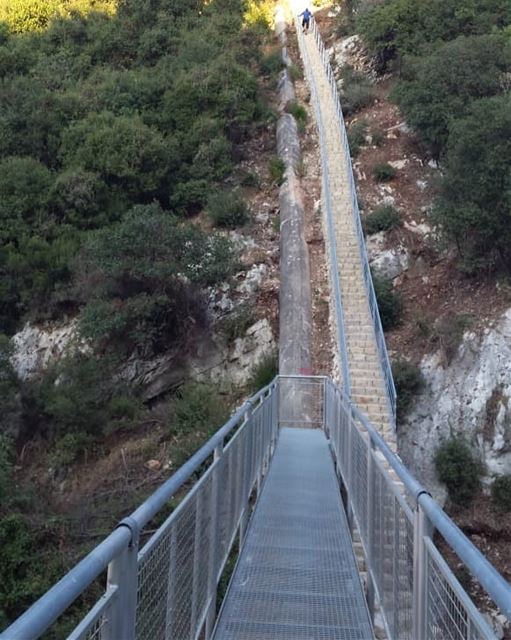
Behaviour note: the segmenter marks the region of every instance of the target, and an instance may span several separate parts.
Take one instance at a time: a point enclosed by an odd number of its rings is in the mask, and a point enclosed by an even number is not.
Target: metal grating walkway
[[[251,521],[243,547],[214,635],[215,640],[370,640],[373,635],[332,460],[324,432],[320,430],[283,428],[269,472]]]

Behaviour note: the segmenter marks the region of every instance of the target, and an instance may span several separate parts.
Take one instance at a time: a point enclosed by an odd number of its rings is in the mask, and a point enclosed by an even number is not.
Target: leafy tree
[[[50,20],[57,15],[59,7],[59,0],[1,0],[0,7],[0,21],[6,22],[12,31],[17,33],[29,31],[35,31],[43,29],[47,26]]]
[[[402,301],[398,293],[393,290],[392,281],[378,276],[372,272],[372,278],[383,330],[391,329],[399,324],[402,311]]]
[[[9,438],[4,433],[0,432],[0,505],[8,505],[12,487],[12,466],[10,458],[10,447],[11,443]],[[5,385],[1,379],[0,382],[1,386],[4,387]]]
[[[434,461],[437,474],[440,481],[446,484],[449,496],[453,503],[462,506],[468,506],[480,489],[480,478],[482,471],[482,464],[475,459],[468,445],[460,437],[452,437],[440,445],[435,454]]]
[[[420,55],[431,51],[437,43],[451,40],[460,35],[474,35],[488,33],[495,27],[501,28],[511,23],[511,6],[507,0],[426,0],[419,2],[412,0],[387,0],[376,4],[371,9],[361,14],[359,21],[359,28],[362,35],[374,53],[381,70],[385,69],[389,62],[398,56],[403,54]]]
[[[35,396],[42,421],[46,424],[46,432],[52,440],[70,434],[96,437],[112,428],[112,422],[121,421],[129,426],[141,405],[118,378],[114,377],[115,361],[105,356],[99,357],[78,352],[61,361],[47,372]],[[72,442],[79,449],[90,446],[91,438]]]
[[[69,121],[79,116],[82,108],[76,96],[72,94],[61,94],[44,86],[42,79],[36,79],[24,75],[15,77],[0,84],[0,156],[31,156],[44,162],[47,166],[54,167],[58,164],[58,149],[62,132]]]
[[[92,114],[69,127],[63,134],[61,153],[64,164],[68,167],[82,167],[86,170],[98,173],[107,184],[135,196],[149,197],[158,194],[168,169],[168,154],[165,140],[159,132],[145,125],[139,116],[115,116],[108,111],[100,114]]]
[[[0,628],[22,614],[24,610],[46,591],[62,572],[64,567],[62,560],[54,550],[46,554],[44,571],[40,571],[40,550],[44,544],[54,547],[58,542],[50,526],[36,531],[31,528],[21,513],[13,513],[0,517],[0,544],[2,551],[0,558],[0,574],[2,578],[0,586]]]
[[[117,4],[117,0],[0,0],[0,22],[5,22],[14,33],[19,33],[44,30],[48,26],[51,20],[61,16],[68,16],[75,12],[86,14],[92,10],[103,11],[113,13]]]
[[[115,217],[115,205],[112,201],[112,194],[105,183],[98,174],[78,167],[69,169],[61,173],[56,179],[51,192],[51,201],[60,224],[69,224],[78,229],[85,229],[103,226],[111,222]]]
[[[439,223],[446,235],[456,241],[467,268],[471,270],[500,261],[507,266],[511,266],[511,228],[509,224],[509,214],[511,207],[511,96],[507,94],[474,102],[467,116],[455,122],[451,126],[446,156],[446,172],[440,196],[434,215],[434,220]]]
[[[53,177],[49,170],[37,160],[30,158],[8,157],[0,162],[0,239],[5,242],[15,238],[23,233],[29,233],[32,229],[41,228],[44,224],[49,211],[49,192],[53,182]]]
[[[411,406],[416,395],[417,395],[424,383],[424,379],[419,368],[411,363],[403,359],[398,359],[392,363],[392,373],[396,389],[397,397],[397,419],[398,423],[402,422],[406,416]]]
[[[440,47],[431,55],[416,61],[412,68],[413,79],[401,82],[395,92],[395,96],[406,116],[407,120],[417,131],[434,156],[438,158],[446,146],[450,123],[465,114],[473,100],[501,93],[503,73],[511,69],[511,45],[501,36],[484,35],[467,37],[462,36]]]
[[[51,314],[52,303],[57,302],[53,298],[57,288],[69,282],[71,276],[70,261],[75,255],[80,243],[80,235],[71,227],[60,227],[57,235],[49,239],[37,235],[25,236],[19,239],[18,246],[8,245],[5,249],[6,262],[5,267],[6,277],[13,283],[18,295],[19,314],[35,309],[39,309],[39,315]]]
[[[235,265],[229,242],[223,237],[205,234],[197,227],[179,224],[176,219],[164,213],[155,205],[137,206],[116,225],[92,234],[84,248],[77,270],[81,278],[80,287],[85,299],[91,299],[82,316],[81,326],[84,334],[94,339],[108,339],[124,349],[138,347],[146,352],[158,351],[187,330],[193,322],[199,321],[205,311],[198,295],[199,287],[215,283],[229,275]]]

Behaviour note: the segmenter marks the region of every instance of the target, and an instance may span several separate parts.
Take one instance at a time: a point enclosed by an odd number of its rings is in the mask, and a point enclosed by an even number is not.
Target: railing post
[[[279,421],[279,408],[280,386],[280,378],[274,387],[270,390],[271,396],[270,404],[271,408],[272,434],[272,441],[271,447],[272,456],[275,449],[278,437]]]
[[[201,529],[202,515],[202,493],[200,490],[196,495],[194,527],[193,552],[192,590],[191,599],[190,624],[190,640],[195,638],[198,615],[199,613],[198,608],[199,586],[200,574],[202,570],[200,563]]]
[[[209,555],[208,578],[209,582],[208,589],[209,608],[206,616],[205,631],[205,640],[209,640],[212,634],[216,617],[217,581],[219,534],[218,515],[220,491],[219,490],[219,477],[221,470],[221,463],[218,463],[223,453],[223,443],[220,443],[214,450],[214,456],[213,463],[217,463],[212,476],[211,502],[210,523],[211,531]]]
[[[327,385],[326,378],[322,379],[323,391],[323,396],[322,401],[323,405],[322,410],[322,414],[323,422],[322,427],[324,431],[327,438],[331,439],[330,431],[330,427],[328,423],[328,419],[331,419],[331,415],[327,415],[328,408],[327,410],[328,405],[327,396],[328,398],[327,389]]]
[[[121,521],[117,527],[127,527],[132,535],[131,542],[118,557],[111,561],[108,566],[107,579],[107,589],[113,586],[117,586],[117,596],[112,606],[110,616],[102,637],[106,640],[135,640],[135,631],[138,584],[138,567],[139,527],[134,518],[128,517]]]
[[[366,517],[367,521],[367,565],[366,569],[367,575],[367,592],[366,594],[369,612],[371,617],[371,620],[374,624],[375,598],[375,591],[371,572],[373,564],[373,529],[372,525],[375,500],[372,481],[373,479],[373,467],[374,463],[373,452],[373,444],[371,439],[368,435],[367,464],[367,513]]]
[[[241,513],[239,529],[239,552],[241,553],[242,546],[244,541],[248,519],[250,491],[250,466],[247,461],[249,452],[249,443],[250,441],[248,432],[245,431],[243,443],[243,450],[240,456],[241,474],[242,474],[241,499],[242,503],[240,507]],[[247,422],[246,428],[250,428],[249,422],[250,416],[248,412],[245,414]]]
[[[353,448],[352,435],[354,416],[353,417],[352,403],[348,402],[348,428],[347,449],[348,451],[346,480],[347,502],[347,516],[350,533],[353,536],[354,520],[352,503],[353,497],[353,487],[352,472]]]
[[[427,582],[428,578],[427,571],[427,564],[426,547],[424,543],[424,538],[430,535],[432,528],[425,513],[417,502],[417,506],[414,515],[414,536],[413,559],[413,640],[425,640],[426,636],[427,606]]]

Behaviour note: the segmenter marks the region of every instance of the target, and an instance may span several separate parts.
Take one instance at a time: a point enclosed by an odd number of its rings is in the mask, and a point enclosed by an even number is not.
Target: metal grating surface
[[[283,428],[270,470],[251,522],[238,564],[231,583],[214,635],[215,640],[280,640],[369,640],[374,638],[354,556],[348,527],[326,438],[322,430]]]

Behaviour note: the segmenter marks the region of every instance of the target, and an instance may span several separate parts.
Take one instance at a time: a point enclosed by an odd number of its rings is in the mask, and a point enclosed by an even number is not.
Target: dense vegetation
[[[207,231],[193,217],[205,209],[215,227],[236,226],[247,221],[246,206],[230,177],[243,143],[272,116],[262,99],[257,75],[263,62],[260,51],[272,4],[225,0],[202,3],[186,0],[0,0],[0,547],[0,629],[19,614],[85,549],[78,546],[69,523],[29,490],[15,485],[15,452],[25,441],[39,437],[51,448],[47,462],[57,474],[116,431],[132,429],[143,409],[137,390],[124,384],[118,375],[120,361],[134,351],[145,358],[163,352],[179,338],[184,342],[205,319],[204,288],[227,278],[238,265],[236,252],[224,234]],[[81,333],[96,349],[77,349],[36,382],[20,384],[11,368],[8,337],[27,319],[61,318],[77,314]],[[167,436],[177,442],[174,462],[185,459],[207,434],[206,428],[224,419],[227,406],[214,389],[200,385],[185,388],[171,403]],[[69,620],[50,637],[64,637]],[[127,509],[142,496],[133,494]]]
[[[125,0],[114,17],[95,11],[86,17],[77,11],[63,18],[59,11],[44,31],[18,34],[2,29],[0,40],[0,235],[3,244],[0,254],[0,324],[6,332],[14,331],[23,316],[56,316],[83,302],[73,285],[73,260],[91,229],[113,229],[133,206],[157,203],[161,210],[183,219],[199,210],[231,171],[236,148],[267,113],[259,97],[258,84],[248,62],[258,59],[258,39],[241,29],[243,13],[238,1],[220,0],[201,8],[196,3],[176,2],[141,3]],[[27,31],[14,20],[13,7],[4,12],[13,31]],[[55,6],[71,10],[73,2],[54,1]],[[103,3],[80,1],[83,6],[103,8]],[[35,0],[19,0],[20,11]],[[226,276],[229,265],[216,271],[218,277]],[[198,231],[189,242],[203,243]]]
[[[440,161],[445,171],[441,192],[434,214],[434,221],[459,248],[462,268],[470,272],[489,267],[511,267],[511,227],[509,223],[511,183],[511,4],[506,0],[427,0],[423,3],[412,0],[387,0],[376,4],[370,2],[358,7],[358,25],[363,36],[373,53],[379,70],[399,69],[400,78],[394,94],[408,121],[416,131],[425,151]]]
[[[455,504],[461,506],[468,506],[479,492],[481,487],[480,478],[483,472],[483,468],[480,461],[476,459],[467,443],[459,437],[453,436],[441,444],[436,451],[434,461],[438,479],[445,484],[451,501]]]

